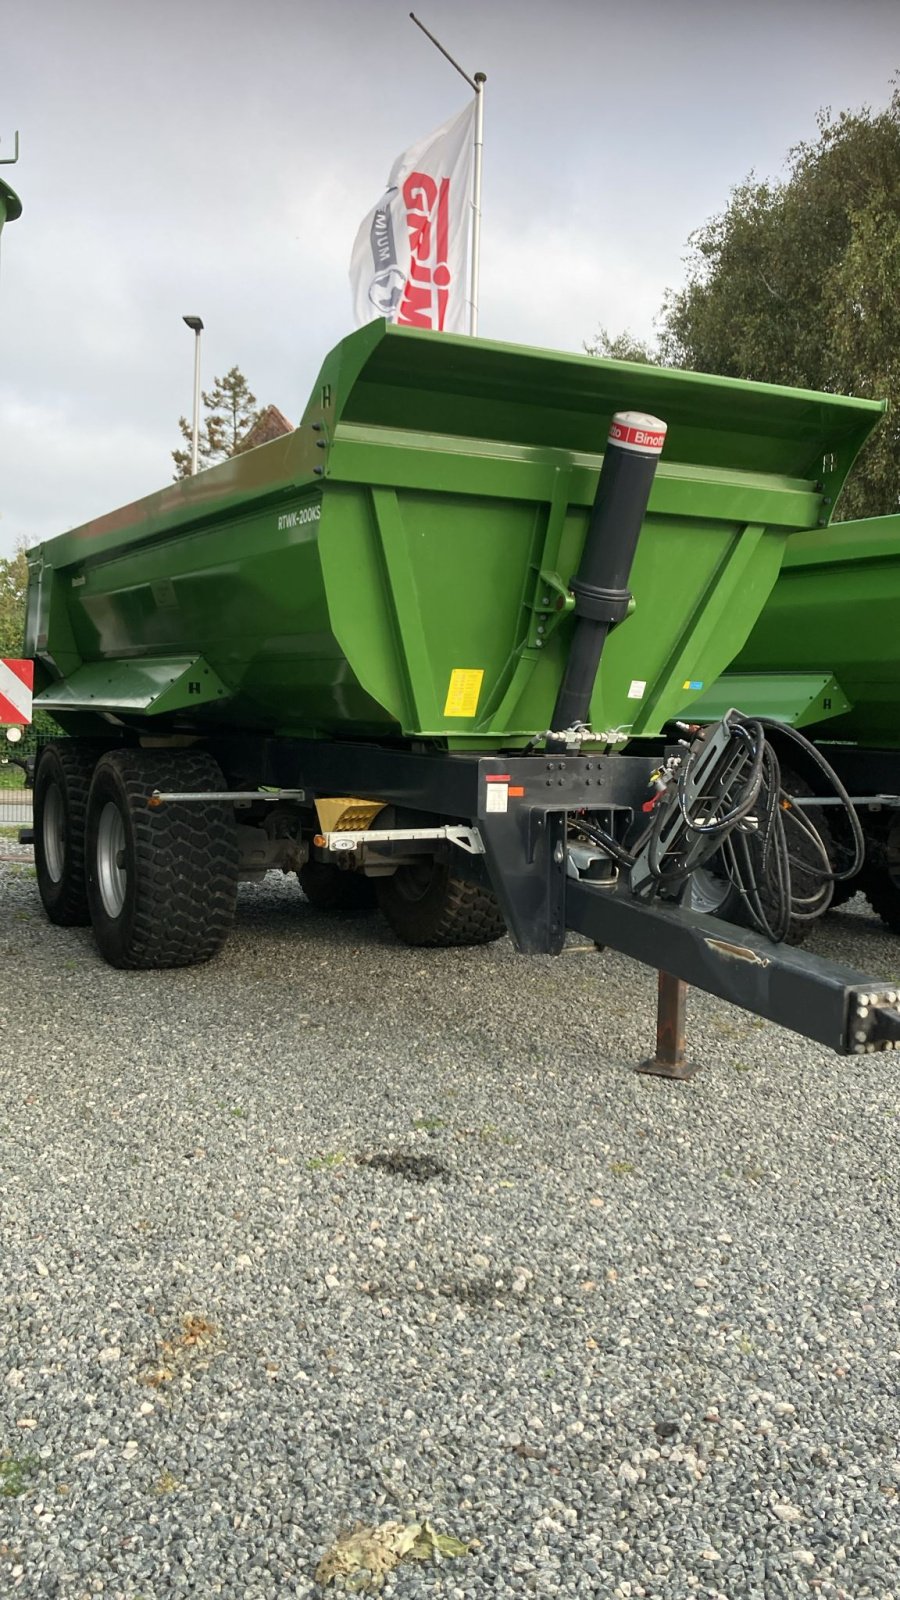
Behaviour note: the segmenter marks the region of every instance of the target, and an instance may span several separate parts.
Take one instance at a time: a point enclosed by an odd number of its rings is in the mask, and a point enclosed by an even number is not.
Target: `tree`
[[[24,548],[19,548],[13,556],[0,559],[0,657],[18,657],[22,654],[28,569]]]
[[[627,330],[615,336],[610,336],[606,329],[601,327],[593,339],[584,342],[584,349],[588,355],[621,361],[649,364],[659,364],[659,352]]]
[[[692,235],[686,287],[667,296],[662,315],[661,354],[666,364],[777,383],[889,400],[890,411],[864,450],[840,501],[842,517],[886,514],[900,509],[900,87],[896,85],[887,110],[819,114],[817,141],[798,144],[789,154],[786,179],[762,183],[752,177],[733,191],[728,209]]]
[[[200,466],[207,467],[228,458],[237,452],[242,438],[257,419],[258,414],[256,397],[251,393],[246,379],[238,367],[234,365],[223,378],[215,378],[212,391],[202,393],[202,401],[207,414],[200,423],[198,453]],[[190,477],[192,461],[192,424],[182,415],[178,425],[187,447],[172,452],[176,468],[175,479]]]

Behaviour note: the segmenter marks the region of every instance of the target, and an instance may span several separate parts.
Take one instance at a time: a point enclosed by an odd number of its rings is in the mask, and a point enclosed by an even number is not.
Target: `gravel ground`
[[[249,1600],[317,1594],[315,1566],[343,1529],[425,1517],[472,1546],[457,1560],[398,1568],[384,1584],[387,1598],[577,1595],[768,1600],[773,1596],[900,1597],[897,1056],[841,1059],[705,996],[691,999],[691,1054],[706,1069],[687,1087],[634,1076],[627,1065],[647,1052],[653,1028],[653,975],[620,957],[572,946],[558,960],[517,958],[509,944],[444,954],[402,949],[377,918],[324,918],[285,880],[243,891],[237,932],[215,964],[186,972],[122,975],[102,965],[86,932],[51,929],[39,908],[32,868],[0,865],[1,1049],[0,1594]],[[821,951],[897,980],[900,948],[856,903],[816,933]]]

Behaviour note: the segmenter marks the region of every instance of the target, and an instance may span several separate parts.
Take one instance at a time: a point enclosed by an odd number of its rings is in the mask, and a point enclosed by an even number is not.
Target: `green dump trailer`
[[[663,774],[643,744],[720,674],[744,644],[781,568],[786,543],[818,524],[883,408],[866,402],[371,324],[341,342],[324,362],[296,431],[51,540],[31,552],[26,648],[36,661],[35,700],[71,735],[43,753],[35,778],[35,842],[40,896],[57,923],[91,922],[101,952],[117,966],[167,966],[206,959],[220,947],[234,913],[236,881],[276,868],[294,872],[317,905],[353,905],[375,896],[401,939],[427,945],[487,941],[508,928],[521,951],[558,951],[573,927],[846,1049],[875,1047],[888,1023],[873,1003],[860,1030],[856,989],[845,974],[829,978],[831,1001],[810,1018],[772,955],[735,962],[671,889],[660,894],[658,840],[643,876],[625,871],[628,831],[670,815],[664,856],[690,874],[689,807],[674,751]],[[705,745],[699,762],[733,763],[736,734],[727,729]]]
[[[900,749],[900,515],[837,523],[801,534],[787,547],[779,579],[748,640],[733,666],[731,681],[743,684],[755,703],[798,727],[815,730],[817,737],[872,749]]]
[[[635,611],[609,641],[590,707],[590,725],[614,742],[654,733],[725,668],[745,640],[775,581],[788,537],[814,525],[879,413],[871,404],[498,345],[373,323],[339,344],[325,362],[296,432],[52,540],[33,553],[28,637],[41,666],[42,704],[73,732],[98,731],[98,718],[118,717],[134,731],[236,729],[292,736],[387,739],[451,749],[520,748],[549,726],[573,627],[569,582],[581,555],[608,423],[622,396],[638,411],[664,414],[669,434],[631,574]],[[834,456],[826,484],[820,470],[826,451]]]
[[[690,715],[714,722],[730,704],[805,731],[828,758],[856,799],[867,841],[865,868],[844,894],[861,887],[886,923],[900,932],[900,697],[900,515],[836,523],[804,532],[788,543],[779,579],[750,636],[729,672],[691,708]]]

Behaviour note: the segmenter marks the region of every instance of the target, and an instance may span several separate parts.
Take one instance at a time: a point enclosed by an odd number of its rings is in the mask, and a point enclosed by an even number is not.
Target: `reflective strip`
[[[15,724],[29,724],[32,718],[33,661],[29,660],[18,660],[0,659],[0,723]]]

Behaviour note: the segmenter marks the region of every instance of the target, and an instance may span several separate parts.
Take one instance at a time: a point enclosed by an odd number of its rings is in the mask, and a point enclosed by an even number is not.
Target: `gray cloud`
[[[205,320],[204,382],[238,362],[258,396],[297,417],[326,350],[351,329],[347,266],[352,239],[397,153],[461,106],[467,89],[408,20],[406,0],[197,0],[31,1],[18,14],[14,49],[7,50],[0,153],[20,128],[22,160],[4,173],[22,195],[24,216],[3,232],[0,299],[0,554],[21,537],[33,542],[160,486],[169,476],[178,415],[191,407],[192,347],[181,314],[198,312]],[[488,337],[578,350],[599,324],[647,334],[666,287],[678,283],[685,240],[751,168],[774,173],[793,142],[814,135],[817,107],[886,103],[897,38],[894,0],[858,0],[854,8],[824,0],[760,0],[755,6],[652,0],[637,9],[585,0],[491,4],[483,0],[420,0],[423,18],[471,70],[487,71],[481,332]]]

